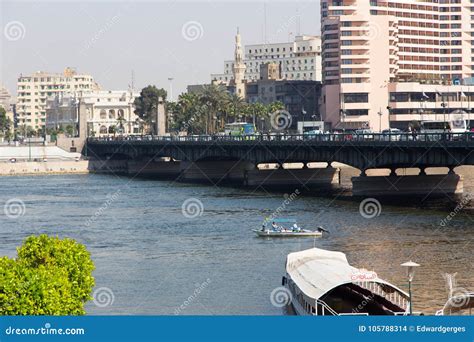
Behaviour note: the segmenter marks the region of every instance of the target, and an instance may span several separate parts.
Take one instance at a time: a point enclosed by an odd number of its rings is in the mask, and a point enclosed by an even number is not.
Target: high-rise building
[[[83,74],[78,74],[74,69],[66,68],[62,74],[49,73],[40,71],[27,76],[22,75],[18,78],[17,89],[17,124],[22,125],[29,126],[35,130],[41,129],[45,126],[46,118],[46,106],[47,98],[53,96],[65,93],[85,93],[97,90],[100,88],[91,75]]]
[[[281,78],[289,80],[306,80],[321,81],[321,40],[319,36],[296,36],[294,41],[285,43],[246,45],[244,49],[245,58],[242,60],[246,67],[244,79],[248,81],[254,81],[260,79],[260,66],[269,63],[275,63],[279,66]],[[229,60],[224,62],[224,73],[211,75],[212,81],[220,83],[228,84],[233,80],[234,66],[235,60]]]
[[[323,117],[332,123],[334,128],[362,128],[383,129],[388,127],[392,121],[407,123],[412,120],[421,120],[420,116],[413,112],[420,106],[419,102],[430,99],[424,94],[423,84],[430,85],[428,91],[435,94],[432,105],[440,105],[444,102],[443,95],[454,91],[458,94],[452,97],[451,108],[459,107],[463,97],[472,96],[466,93],[467,89],[462,87],[464,80],[473,76],[472,43],[471,31],[474,23],[471,0],[332,0],[321,0],[322,55],[324,88],[323,93]],[[405,110],[392,115],[391,109],[396,109],[398,93],[406,92],[403,87],[415,93],[413,104],[403,106]]]

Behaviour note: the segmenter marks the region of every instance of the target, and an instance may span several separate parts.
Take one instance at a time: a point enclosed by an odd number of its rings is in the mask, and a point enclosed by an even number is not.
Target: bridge
[[[301,174],[308,173],[307,168],[308,163],[321,162],[328,163],[328,169],[335,161],[361,170],[360,176],[353,180],[354,185],[364,183],[359,188],[367,188],[369,182],[372,186],[378,183],[372,193],[388,191],[383,183],[389,178],[365,177],[368,169],[391,169],[391,189],[396,182],[401,188],[406,186],[408,191],[415,183],[420,192],[432,191],[432,186],[441,187],[441,192],[459,192],[460,177],[454,173],[454,168],[463,165],[474,165],[474,133],[453,134],[445,133],[417,134],[408,133],[384,134],[366,133],[361,135],[351,134],[277,135],[227,136],[194,136],[180,137],[136,136],[109,138],[88,138],[84,153],[91,158],[112,161],[148,162],[168,157],[173,163],[178,161],[183,165],[190,165],[187,169],[197,168],[205,177],[219,169],[223,171],[219,175],[228,176],[230,172],[242,171],[241,177],[245,180],[245,172],[255,170],[257,165],[273,163],[280,165],[291,163],[303,163]],[[420,178],[397,176],[395,171],[400,168],[420,168]],[[446,167],[451,171],[447,175],[429,176],[425,175],[425,168]],[[420,180],[423,180],[424,188],[420,189]],[[372,191],[365,191],[366,195]]]

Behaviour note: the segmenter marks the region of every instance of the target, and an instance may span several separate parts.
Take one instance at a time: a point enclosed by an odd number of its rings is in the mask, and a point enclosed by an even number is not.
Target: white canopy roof
[[[299,252],[291,253],[287,256],[286,271],[302,292],[311,298],[318,299],[331,290],[342,285],[352,283],[359,283],[365,281],[374,282],[392,287],[395,290],[408,297],[406,293],[393,285],[381,279],[373,272],[367,272],[371,274],[366,280],[362,279],[355,279],[356,276],[361,274],[361,270],[350,265],[344,253],[324,250],[316,248],[313,248]]]

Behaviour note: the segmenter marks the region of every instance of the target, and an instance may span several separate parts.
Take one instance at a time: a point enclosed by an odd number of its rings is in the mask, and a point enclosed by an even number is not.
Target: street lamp
[[[173,77],[169,77],[168,79],[169,83],[169,99],[171,103],[173,100],[173,93],[172,82],[174,79]]]
[[[388,112],[388,128],[390,129],[391,127],[390,116],[392,108],[389,104],[386,108]]]
[[[442,101],[441,106],[443,109],[443,133],[447,132],[446,131],[446,109],[447,105],[444,101],[443,103]]]
[[[401,264],[402,267],[406,267],[407,268],[407,272],[409,288],[409,297],[410,315],[414,314],[413,313],[412,304],[412,294],[411,285],[414,278],[415,270],[415,268],[420,266],[420,265],[412,261],[411,261]]]

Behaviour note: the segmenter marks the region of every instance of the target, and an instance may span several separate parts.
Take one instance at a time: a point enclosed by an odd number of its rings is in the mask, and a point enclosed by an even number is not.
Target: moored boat
[[[303,315],[408,315],[410,307],[409,295],[397,287],[384,280],[380,279],[375,272],[355,268],[349,264],[344,253],[314,248],[307,250],[288,254],[286,264],[286,274],[282,281],[282,285],[288,290],[290,300],[288,304],[292,306],[296,314]]]

